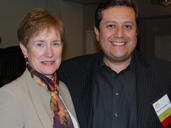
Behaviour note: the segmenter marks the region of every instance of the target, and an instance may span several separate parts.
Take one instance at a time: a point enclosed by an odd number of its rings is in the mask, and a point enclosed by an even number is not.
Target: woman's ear
[[[22,51],[23,55],[26,55],[27,57],[27,49],[20,41],[19,45]]]

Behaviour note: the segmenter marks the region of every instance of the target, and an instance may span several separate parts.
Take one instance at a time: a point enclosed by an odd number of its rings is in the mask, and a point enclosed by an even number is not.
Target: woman
[[[76,116],[70,95],[67,88],[65,84],[60,81],[58,81],[57,76],[55,71],[59,68],[61,61],[62,47],[64,39],[64,35],[65,31],[63,23],[57,15],[48,13],[46,10],[38,8],[28,13],[22,21],[18,30],[18,38],[20,42],[19,44],[22,51],[26,60],[26,69],[22,76],[10,83],[4,86],[0,90],[0,128],[64,128],[77,128],[78,126]]]

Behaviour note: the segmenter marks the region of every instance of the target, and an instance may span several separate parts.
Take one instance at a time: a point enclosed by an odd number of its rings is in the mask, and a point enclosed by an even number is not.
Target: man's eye
[[[109,25],[106,27],[111,28],[115,27],[113,26],[115,25]]]
[[[130,25],[125,25],[125,28],[128,29],[132,28],[132,26]]]

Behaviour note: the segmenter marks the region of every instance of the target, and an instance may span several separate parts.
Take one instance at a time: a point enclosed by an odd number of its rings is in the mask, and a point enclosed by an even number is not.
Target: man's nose
[[[119,38],[124,37],[124,31],[122,27],[117,27],[117,28],[115,32],[115,37],[121,37]]]

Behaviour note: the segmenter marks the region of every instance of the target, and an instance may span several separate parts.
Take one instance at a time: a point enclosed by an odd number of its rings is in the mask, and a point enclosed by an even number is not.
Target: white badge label
[[[159,119],[161,122],[164,128],[168,126],[171,122],[171,103],[166,93],[165,95],[153,104],[154,110],[155,108],[156,113],[159,118]]]

